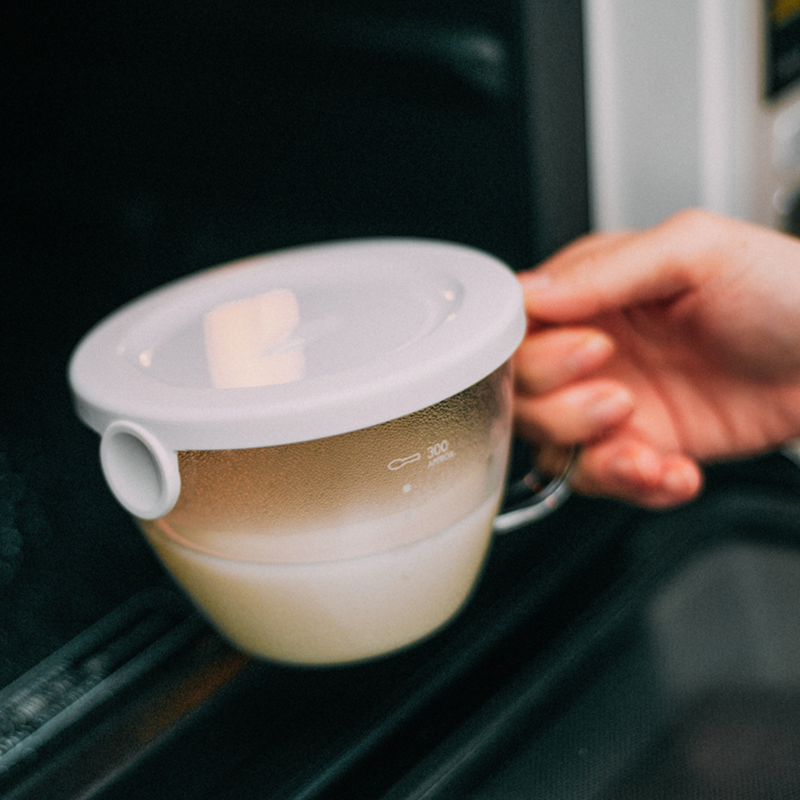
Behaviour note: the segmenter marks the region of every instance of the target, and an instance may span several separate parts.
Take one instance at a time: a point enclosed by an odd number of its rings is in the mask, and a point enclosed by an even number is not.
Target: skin
[[[530,327],[515,357],[515,421],[518,434],[541,445],[541,459],[545,462],[566,445],[580,444],[581,450],[572,484],[578,492],[614,497],[646,507],[663,508],[689,501],[702,490],[702,463],[749,456],[767,451],[800,434],[800,240],[769,229],[690,209],[646,231],[593,234],[568,246],[534,270],[520,275]]]

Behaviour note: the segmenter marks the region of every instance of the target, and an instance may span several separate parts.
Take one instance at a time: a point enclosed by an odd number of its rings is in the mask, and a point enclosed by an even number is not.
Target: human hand
[[[529,319],[529,332],[515,356],[515,421],[518,434],[541,445],[544,460],[554,447],[582,445],[572,484],[579,492],[612,496],[649,507],[665,507],[688,501],[701,490],[703,462],[748,456],[769,450],[800,433],[800,240],[757,226],[691,209],[643,232],[589,235],[565,248],[535,270],[520,275]]]

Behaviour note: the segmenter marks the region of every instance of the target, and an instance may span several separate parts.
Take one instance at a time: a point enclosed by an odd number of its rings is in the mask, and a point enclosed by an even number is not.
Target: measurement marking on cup
[[[410,456],[395,459],[387,465],[389,470],[397,470],[403,467],[420,460],[422,455],[418,452]]]
[[[447,439],[427,447],[428,463],[428,467],[432,467],[455,457],[455,452],[451,450]]]

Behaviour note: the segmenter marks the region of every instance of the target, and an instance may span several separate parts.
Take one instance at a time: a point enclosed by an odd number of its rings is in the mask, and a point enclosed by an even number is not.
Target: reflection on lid
[[[221,305],[204,315],[204,337],[209,369],[214,386],[218,388],[236,388],[262,386],[293,382],[302,379],[305,372],[304,341],[293,335],[300,321],[298,302],[291,290],[281,289]]]

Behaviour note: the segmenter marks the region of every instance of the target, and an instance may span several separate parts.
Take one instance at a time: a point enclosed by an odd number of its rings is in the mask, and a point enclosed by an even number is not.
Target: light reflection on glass
[[[204,315],[204,337],[209,369],[215,388],[240,388],[281,384],[301,380],[305,373],[304,340],[294,334],[300,322],[299,306],[295,294],[288,289],[279,289],[252,297],[227,303],[212,310]]]

